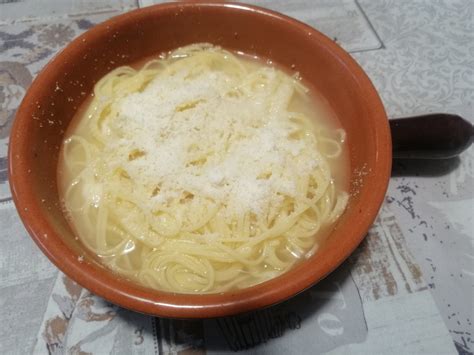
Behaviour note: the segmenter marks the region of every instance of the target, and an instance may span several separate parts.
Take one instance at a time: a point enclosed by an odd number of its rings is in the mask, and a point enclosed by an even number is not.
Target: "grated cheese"
[[[262,68],[258,74],[267,78],[267,84],[249,89],[246,84],[226,73],[216,70],[203,72],[197,75],[191,75],[185,70],[177,72],[170,76],[157,77],[141,92],[130,94],[116,101],[117,115],[108,125],[109,133],[119,137],[114,145],[107,147],[112,158],[109,164],[123,167],[130,178],[139,186],[150,192],[149,205],[152,209],[182,195],[187,192],[214,200],[224,208],[226,215],[232,217],[249,211],[257,214],[282,201],[285,196],[294,197],[298,194],[295,178],[298,174],[306,174],[317,166],[317,159],[303,154],[306,142],[290,138],[291,128],[281,116],[287,112],[282,109],[292,96],[291,83],[284,81],[273,68]]]

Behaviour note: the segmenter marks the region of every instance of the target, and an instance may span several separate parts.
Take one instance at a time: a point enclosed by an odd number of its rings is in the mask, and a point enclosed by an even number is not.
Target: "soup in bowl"
[[[176,3],[153,6],[113,18],[78,37],[47,65],[31,86],[18,111],[11,134],[10,149],[10,179],[15,202],[23,222],[39,247],[61,270],[84,287],[118,305],[141,312],[167,317],[196,318],[222,316],[248,311],[280,302],[315,284],[345,260],[365,236],[383,200],[390,173],[391,151],[388,123],[383,107],[369,79],[350,56],[325,36],[297,21],[265,9],[239,4]]]

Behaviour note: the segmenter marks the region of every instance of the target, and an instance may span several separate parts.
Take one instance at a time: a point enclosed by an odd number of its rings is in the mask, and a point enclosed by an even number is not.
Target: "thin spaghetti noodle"
[[[139,69],[120,67],[109,73],[96,84],[92,101],[63,144],[60,171],[62,175],[60,188],[66,208],[82,242],[110,268],[147,286],[161,290],[185,293],[211,293],[246,287],[268,280],[287,271],[299,260],[314,254],[318,247],[318,232],[334,222],[345,209],[348,195],[336,188],[329,163],[341,157],[345,131],[325,131],[312,124],[312,119],[293,105],[295,97],[304,98],[308,91],[298,79],[272,67],[245,61],[218,47],[200,44],[184,47],[147,63]]]

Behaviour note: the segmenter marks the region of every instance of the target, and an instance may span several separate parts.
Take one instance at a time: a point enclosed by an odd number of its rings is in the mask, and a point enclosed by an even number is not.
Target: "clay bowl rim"
[[[384,198],[389,182],[391,166],[391,140],[387,117],[377,92],[366,74],[349,54],[320,32],[305,24],[287,16],[261,7],[237,3],[196,2],[192,3],[166,3],[135,10],[112,18],[90,29],[72,41],[49,62],[37,76],[28,90],[17,112],[10,135],[9,154],[9,178],[13,199],[21,219],[32,238],[47,257],[64,273],[85,288],[117,305],[143,313],[172,318],[208,318],[232,315],[265,307],[287,300],[315,284],[332,272],[353,252],[363,239],[375,219]],[[327,51],[331,52],[342,65],[346,67],[365,96],[366,104],[370,109],[374,127],[376,154],[370,194],[367,194],[363,212],[359,211],[358,220],[354,218],[352,231],[340,249],[327,251],[324,258],[318,258],[318,265],[311,259],[302,263],[307,266],[304,273],[295,274],[290,271],[274,279],[252,287],[222,294],[203,294],[199,295],[177,294],[151,290],[117,278],[110,272],[88,263],[84,263],[78,260],[78,255],[65,245],[60,236],[47,220],[46,215],[28,182],[31,178],[27,166],[14,156],[22,156],[27,150],[27,142],[22,141],[19,132],[20,127],[30,127],[28,120],[32,121],[28,106],[38,96],[44,85],[60,74],[56,73],[55,65],[69,55],[77,54],[77,48],[84,40],[107,31],[108,26],[124,26],[142,17],[151,17],[160,13],[190,7],[200,7],[202,12],[207,8],[217,7],[225,11],[234,11],[268,17],[306,35],[311,34],[313,41],[317,41]],[[42,238],[46,232],[49,238]]]

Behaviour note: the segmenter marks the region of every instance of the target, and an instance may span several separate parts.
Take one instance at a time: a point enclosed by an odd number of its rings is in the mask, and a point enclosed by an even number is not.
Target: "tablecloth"
[[[163,319],[135,313],[111,304],[81,287],[58,271],[37,248],[27,234],[13,205],[7,179],[7,156],[8,137],[16,109],[33,78],[54,54],[80,33],[112,16],[158,2],[151,0],[10,1],[0,0],[0,354],[203,354],[207,353],[286,354],[472,354],[474,350],[472,318],[473,314],[474,257],[473,246],[473,147],[457,158],[445,161],[395,162],[385,203],[367,237],[350,259],[321,283],[282,304],[245,315],[209,320],[186,321]],[[474,97],[474,2],[469,0],[314,0],[260,0],[248,2],[277,10],[299,19],[322,31],[351,53],[369,75],[380,94],[388,114],[392,118],[432,112],[445,112],[458,114],[472,121]]]

